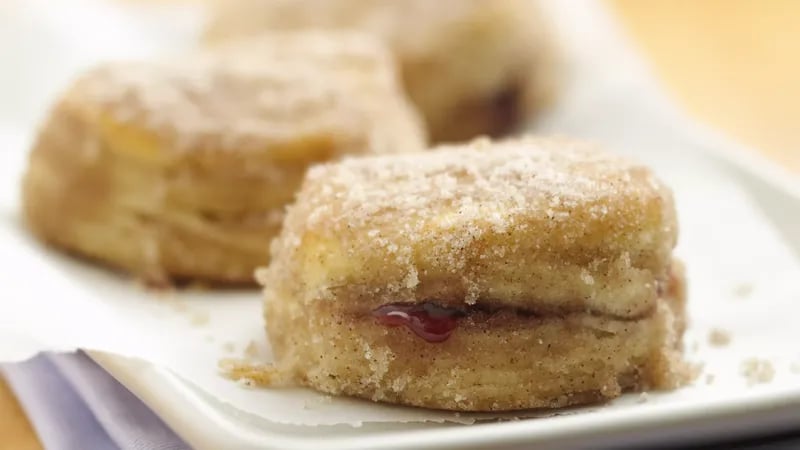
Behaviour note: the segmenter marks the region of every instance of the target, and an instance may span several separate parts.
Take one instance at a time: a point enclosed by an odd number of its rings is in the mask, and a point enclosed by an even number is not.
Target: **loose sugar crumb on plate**
[[[191,314],[190,319],[190,323],[194,326],[203,326],[208,324],[210,320],[210,316],[208,312],[204,311],[196,311]]]
[[[744,298],[749,297],[752,292],[754,288],[753,283],[740,283],[733,288],[732,293],[735,297],[740,298]]]
[[[704,369],[706,363],[700,362],[694,362],[690,363],[687,363],[683,370],[684,372],[682,376],[684,377],[687,383],[694,382],[698,380]]]
[[[774,378],[775,372],[773,365],[770,361],[757,358],[750,358],[743,361],[740,368],[740,374],[745,377],[749,386],[757,384],[762,384],[771,382]]]
[[[244,350],[244,356],[247,358],[253,359],[257,358],[259,354],[258,347],[255,341],[251,340],[248,344]]]
[[[189,303],[183,300],[173,299],[168,298],[165,299],[168,304],[174,311],[179,312],[189,312]]]
[[[314,409],[315,406],[319,406],[326,405],[332,403],[333,399],[331,395],[319,395],[312,400],[304,402],[304,409]]]
[[[249,387],[257,386],[260,387],[270,387],[279,386],[285,384],[285,376],[271,364],[257,363],[240,359],[232,358],[224,358],[218,361],[218,366],[222,375],[227,378]]]
[[[714,328],[709,332],[708,339],[709,344],[714,347],[724,347],[730,344],[731,336],[729,332],[725,330],[717,328]]]

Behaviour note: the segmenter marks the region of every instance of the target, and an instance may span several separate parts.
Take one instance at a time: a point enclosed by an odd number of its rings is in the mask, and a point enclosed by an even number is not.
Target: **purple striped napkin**
[[[83,353],[64,354],[42,354],[22,363],[2,365],[7,382],[17,397],[45,448],[58,450],[115,449],[158,450],[189,449],[190,447],[171,430],[141,401]]]

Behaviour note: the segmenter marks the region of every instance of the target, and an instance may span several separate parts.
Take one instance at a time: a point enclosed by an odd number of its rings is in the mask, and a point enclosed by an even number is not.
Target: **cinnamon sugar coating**
[[[24,185],[24,210],[29,227],[46,241],[154,281],[181,278],[252,284],[254,267],[268,263],[268,244],[280,229],[285,204],[291,201],[309,165],[351,154],[389,153],[423,149],[426,140],[420,122],[402,93],[388,51],[371,37],[345,32],[285,32],[228,44],[221,48],[164,61],[107,63],[81,75],[58,101],[42,127],[31,154]]]
[[[671,193],[647,168],[603,152],[588,143],[559,139],[528,138],[491,142],[480,140],[464,146],[447,146],[428,153],[354,159],[310,169],[295,205],[289,209],[283,232],[272,248],[276,263],[268,271],[268,280],[281,280],[278,285],[308,302],[323,298],[346,298],[353,308],[375,307],[388,302],[413,302],[432,299],[445,304],[471,304],[477,301],[541,312],[590,311],[630,318],[646,314],[654,308],[659,283],[666,281],[678,230]]]
[[[411,111],[398,83],[392,58],[380,43],[366,35],[348,32],[276,32],[249,39],[233,41],[208,51],[171,60],[106,64],[87,72],[74,83],[61,101],[64,106],[98,123],[103,131],[157,146],[148,152],[141,152],[140,146],[132,145],[132,156],[167,165],[190,164],[263,172],[265,167],[257,164],[307,163],[353,153],[375,153],[405,151],[422,147],[425,140],[416,115]],[[126,152],[128,146],[119,146],[115,151]]]

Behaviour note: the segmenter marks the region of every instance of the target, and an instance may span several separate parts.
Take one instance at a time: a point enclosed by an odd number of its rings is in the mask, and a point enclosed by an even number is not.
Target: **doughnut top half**
[[[181,58],[154,62],[109,63],[95,68],[78,79],[67,92],[58,107],[69,109],[87,121],[98,125],[111,141],[116,141],[118,150],[158,162],[172,163],[188,160],[217,164],[231,158],[251,158],[253,162],[291,162],[304,159],[324,160],[341,154],[404,151],[423,148],[425,140],[419,119],[409,105],[399,85],[391,57],[381,44],[368,36],[347,32],[276,32],[245,40],[235,41]]]
[[[267,289],[284,290],[307,301],[347,295],[350,303],[376,305],[388,302],[434,301],[446,304],[485,303],[547,313],[589,310],[624,317],[642,316],[652,309],[661,284],[667,280],[678,229],[671,192],[645,166],[605,153],[588,143],[562,139],[525,138],[492,143],[483,139],[464,146],[445,146],[426,153],[361,158],[312,168],[286,220],[282,236],[273,243],[273,264],[260,276]]]

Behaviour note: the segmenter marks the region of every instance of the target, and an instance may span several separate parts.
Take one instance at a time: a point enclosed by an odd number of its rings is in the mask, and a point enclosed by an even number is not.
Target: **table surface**
[[[800,171],[800,25],[800,0],[674,0],[670,1],[606,0],[666,86],[687,111],[698,119],[717,127],[757,151],[792,170]],[[28,450],[42,448],[23,412],[4,382],[0,378],[0,449]]]

